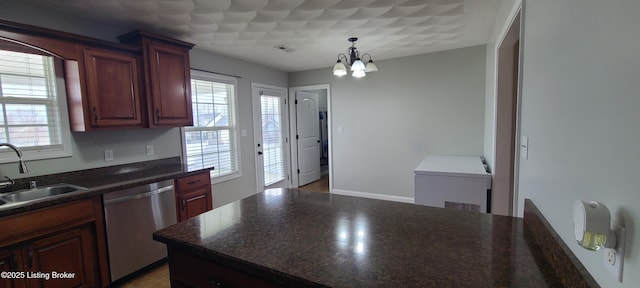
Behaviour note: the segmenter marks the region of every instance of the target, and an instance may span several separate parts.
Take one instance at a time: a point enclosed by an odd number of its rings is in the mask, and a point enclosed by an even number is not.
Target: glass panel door
[[[271,188],[288,188],[290,185],[289,147],[288,136],[289,131],[288,120],[288,108],[286,100],[286,88],[257,84],[252,85],[253,95],[254,127],[256,158],[256,178],[258,192]]]
[[[262,133],[263,155],[264,186],[268,186],[280,181],[285,180],[286,177],[284,152],[285,150],[282,115],[283,105],[283,98],[276,96],[262,95],[260,100],[261,106]]]

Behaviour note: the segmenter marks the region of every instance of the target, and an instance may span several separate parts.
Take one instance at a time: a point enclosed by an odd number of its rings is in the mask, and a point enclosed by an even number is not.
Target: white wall
[[[27,162],[30,171],[27,177],[128,163],[179,156],[182,154],[180,128],[170,129],[142,129],[72,133],[72,157]],[[242,177],[213,185],[214,206],[220,206],[255,193],[256,181],[255,176],[253,148],[253,128],[251,98],[251,82],[287,87],[287,73],[197,49],[197,45],[190,53],[192,67],[215,72],[242,76],[238,81],[239,128],[248,132],[246,137],[240,137]],[[137,26],[125,26],[117,27],[106,25],[90,20],[43,10],[36,7],[27,7],[14,1],[1,1],[0,6],[0,18],[21,23],[29,24],[116,42],[117,36],[138,28]],[[7,175],[13,178],[23,178],[25,174],[18,174],[17,163],[0,164],[0,177]],[[114,150],[114,161],[108,162],[103,161],[103,150],[108,148]],[[155,155],[146,157],[146,148],[147,144],[153,144]]]
[[[525,198],[531,198],[554,228],[602,287],[637,287],[640,282],[640,230],[640,153],[637,149],[640,142],[640,36],[640,18],[636,16],[640,8],[640,0],[569,0],[563,1],[537,0],[525,2],[524,16],[522,115],[522,135],[529,137],[529,159],[520,162],[519,203],[522,207]],[[579,247],[573,239],[572,206],[576,200],[601,201],[608,206],[613,216],[623,219],[628,230],[624,280],[620,285],[603,266],[603,251],[591,252]]]
[[[482,155],[483,146],[485,46],[467,48],[381,61],[376,62],[380,70],[361,79],[355,79],[350,76],[339,78],[332,75],[331,68],[289,73],[289,86],[298,86],[330,83],[331,87],[331,97],[332,137],[331,142],[333,162],[333,185],[335,190],[373,193],[413,199],[413,169],[429,154],[455,154]]]
[[[194,68],[239,76],[238,85],[239,129],[247,132],[245,138],[238,133],[241,148],[240,158],[242,177],[213,185],[214,206],[218,207],[254,194],[256,189],[255,149],[254,149],[251,83],[257,83],[283,87],[287,88],[287,73],[216,54],[194,49],[190,55],[191,66]]]

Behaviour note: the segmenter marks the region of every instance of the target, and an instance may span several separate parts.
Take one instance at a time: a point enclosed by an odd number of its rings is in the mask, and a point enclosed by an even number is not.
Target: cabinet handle
[[[188,185],[192,185],[200,182],[200,180],[194,180],[196,181],[192,181],[188,182]]]
[[[182,200],[181,210],[184,211],[186,206],[186,201],[187,200],[183,199]]]
[[[17,263],[16,254],[14,253],[12,253],[9,265],[10,267],[10,269],[15,270],[17,271],[18,267],[17,268]]]
[[[233,287],[227,283],[223,281],[214,279],[215,278],[210,278],[210,282],[213,286],[214,287],[229,288]]]
[[[160,121],[161,114],[158,107],[157,109],[156,107],[156,123],[159,123]]]
[[[28,249],[27,251],[28,259],[27,263],[28,269],[34,268],[33,267],[33,255],[31,249]]]
[[[98,121],[98,115],[96,107],[94,105],[93,109],[94,117],[94,122],[97,123]]]

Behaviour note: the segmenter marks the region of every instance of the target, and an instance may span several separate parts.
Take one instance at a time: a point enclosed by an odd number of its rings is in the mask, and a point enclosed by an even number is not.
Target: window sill
[[[72,155],[71,151],[61,149],[59,150],[51,150],[29,151],[23,151],[23,157],[22,157],[24,161],[29,161],[51,159],[60,158],[71,157]],[[11,163],[18,162],[18,158],[13,150],[9,152],[0,153],[0,164]]]
[[[216,184],[228,181],[239,178],[243,175],[239,172],[235,172],[237,173],[234,173],[222,176],[215,177],[211,177],[211,182],[212,184]]]

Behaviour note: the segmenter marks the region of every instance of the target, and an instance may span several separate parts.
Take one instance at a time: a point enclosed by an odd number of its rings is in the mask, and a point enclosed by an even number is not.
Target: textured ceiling
[[[499,0],[174,0],[27,0],[30,4],[92,19],[109,24],[132,26],[156,31],[196,44],[198,48],[287,71],[296,71],[333,66],[339,53],[346,53],[350,44],[346,38],[359,37],[356,46],[361,53],[369,52],[375,60],[386,59],[483,44],[487,42]],[[282,44],[295,51],[287,52],[274,48]]]

